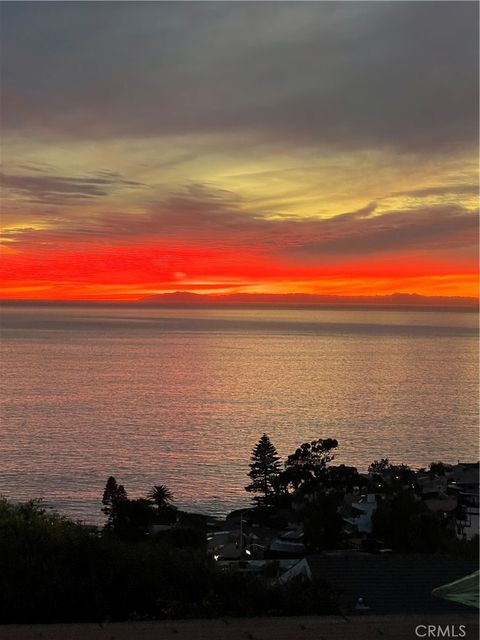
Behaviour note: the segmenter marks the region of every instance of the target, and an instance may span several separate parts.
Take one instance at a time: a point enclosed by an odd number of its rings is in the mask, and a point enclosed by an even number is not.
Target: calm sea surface
[[[143,496],[152,484],[165,483],[174,491],[179,507],[220,514],[249,502],[244,488],[251,449],[263,432],[267,432],[283,457],[301,442],[320,437],[337,437],[340,445],[337,460],[364,470],[373,459],[382,457],[420,467],[435,459],[453,462],[478,458],[478,403],[477,314],[465,312],[284,310],[231,310],[123,308],[4,308],[2,312],[1,366],[0,493],[14,500],[41,497],[64,513],[90,521],[98,521],[101,495],[108,475],[115,475],[132,497]]]

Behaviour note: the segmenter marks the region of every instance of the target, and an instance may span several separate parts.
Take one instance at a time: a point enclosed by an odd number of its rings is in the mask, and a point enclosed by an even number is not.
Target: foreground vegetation
[[[130,499],[125,488],[111,476],[105,486],[101,509],[106,519],[103,529],[73,522],[44,508],[39,500],[17,505],[0,498],[0,623],[34,623],[236,616],[338,614],[336,597],[326,584],[294,578],[283,585],[276,580],[275,562],[266,563],[265,572],[255,575],[243,571],[246,557],[242,539],[236,571],[223,570],[207,550],[207,518],[177,510],[171,490],[163,484],[156,485],[142,498]],[[289,524],[301,532],[305,554],[326,550],[351,548],[352,534],[345,525],[343,511],[353,497],[373,492],[379,499],[372,521],[372,531],[363,537],[363,548],[374,550],[379,543],[399,552],[443,553],[474,557],[478,552],[478,538],[470,541],[458,539],[445,513],[431,511],[419,495],[418,474],[405,465],[392,465],[386,458],[371,464],[368,474],[359,474],[354,467],[331,465],[338,443],[335,439],[316,440],[302,445],[282,463],[267,435],[263,435],[252,452],[247,490],[253,499],[253,509],[239,510],[244,524],[264,525],[277,535]],[[429,469],[421,472],[436,478],[449,472],[447,465],[433,462]]]
[[[167,618],[194,618],[232,616],[288,615],[336,613],[336,604],[325,585],[315,583],[303,585],[301,590],[294,582],[284,586],[272,585],[255,576],[219,572],[196,539],[193,543],[189,536],[179,537],[150,536],[134,540],[117,535],[107,529],[101,534],[47,511],[37,502],[16,505],[0,500],[0,554],[2,566],[0,573],[0,623],[35,623]]]

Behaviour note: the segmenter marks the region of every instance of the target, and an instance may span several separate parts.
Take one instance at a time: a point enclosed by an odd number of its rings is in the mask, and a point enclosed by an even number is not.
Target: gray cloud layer
[[[66,219],[51,230],[13,229],[6,234],[6,238],[23,243],[65,243],[107,239],[113,244],[144,242],[146,237],[151,242],[190,246],[197,245],[223,249],[246,248],[273,255],[281,255],[300,262],[330,263],[350,257],[363,257],[410,252],[454,254],[458,257],[475,256],[478,236],[478,217],[460,206],[435,206],[375,215],[376,204],[372,203],[361,209],[323,220],[312,218],[301,219],[295,218],[269,219],[239,209],[240,200],[230,192],[213,190],[201,185],[193,185],[184,191],[158,202],[147,212],[133,216],[120,213],[108,214],[80,222]]]
[[[27,175],[0,173],[0,185],[14,194],[21,199],[25,199],[29,202],[34,203],[57,205],[65,205],[78,200],[90,200],[103,197],[119,187],[136,187],[145,186],[138,182],[125,179],[118,173],[106,170],[97,172],[93,175],[85,177],[41,174],[41,169],[37,169],[38,173],[34,175]]]
[[[212,3],[64,3],[6,3],[2,6],[3,70],[3,130],[85,138],[205,133],[249,133],[273,144],[329,145],[339,148],[376,148],[387,145],[397,149],[425,152],[456,146],[477,148],[477,70],[478,4],[467,2]]]

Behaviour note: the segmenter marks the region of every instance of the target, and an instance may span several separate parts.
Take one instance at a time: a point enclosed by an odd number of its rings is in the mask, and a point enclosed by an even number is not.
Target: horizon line
[[[391,294],[377,295],[349,295],[294,293],[247,293],[207,294],[179,290],[177,291],[146,295],[138,298],[103,298],[59,299],[0,298],[0,304],[8,306],[26,305],[37,306],[97,306],[101,305],[130,306],[223,306],[252,306],[269,307],[284,306],[324,307],[333,306],[344,307],[351,306],[355,307],[420,308],[479,309],[479,297],[455,296],[426,296],[421,294],[396,292]]]

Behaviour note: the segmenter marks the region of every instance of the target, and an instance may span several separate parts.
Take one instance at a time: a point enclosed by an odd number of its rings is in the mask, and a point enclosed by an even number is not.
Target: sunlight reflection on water
[[[63,512],[92,521],[99,517],[100,498],[107,476],[113,473],[134,497],[143,495],[153,483],[166,483],[174,492],[179,506],[219,514],[249,502],[244,490],[250,450],[265,430],[284,457],[302,441],[318,437],[336,437],[341,443],[337,460],[364,469],[372,459],[385,456],[419,467],[434,459],[449,461],[476,458],[478,409],[477,315],[473,313],[398,311],[229,310],[30,308],[3,309],[1,398],[2,406],[0,492],[13,500],[42,496]]]

